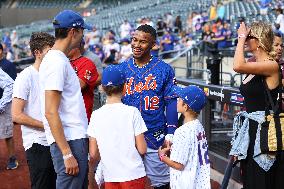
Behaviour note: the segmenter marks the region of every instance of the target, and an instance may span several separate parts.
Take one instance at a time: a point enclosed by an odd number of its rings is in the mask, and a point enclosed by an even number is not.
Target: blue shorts
[[[151,182],[151,186],[156,187],[158,187],[169,183],[170,182],[170,178],[169,167],[164,163],[160,161],[158,154],[158,150],[147,148],[147,152],[144,157],[144,163],[147,177],[149,178]]]
[[[50,149],[51,154],[55,171],[57,175],[56,184],[56,188],[61,189],[87,189],[88,187],[88,140],[89,139],[85,138],[84,139],[80,139],[68,141],[68,143],[73,154],[79,166],[79,174],[75,176],[69,175],[65,173],[65,167],[63,157],[61,152],[59,148],[56,143],[51,144]]]

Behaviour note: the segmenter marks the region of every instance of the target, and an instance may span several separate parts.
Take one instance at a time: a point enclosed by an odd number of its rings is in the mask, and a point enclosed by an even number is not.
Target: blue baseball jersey
[[[172,88],[175,83],[175,79],[174,72],[170,65],[161,60],[156,57],[152,57],[149,63],[142,67],[138,67],[134,62],[133,57],[124,62],[120,64],[122,70],[125,72],[126,80],[125,94],[122,100],[124,104],[130,105],[135,107],[139,109],[146,124],[148,130],[145,134],[145,138],[148,146],[153,149],[156,149],[163,144],[165,135],[168,134],[173,134],[175,129],[174,125],[167,125],[167,122],[165,114],[166,106],[172,102],[172,101],[176,101],[176,97],[172,92]]]

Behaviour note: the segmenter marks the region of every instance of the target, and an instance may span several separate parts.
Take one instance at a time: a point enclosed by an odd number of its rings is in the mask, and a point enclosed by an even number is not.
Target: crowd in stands
[[[127,19],[120,25],[120,33],[118,34],[111,30],[110,30],[103,35],[94,25],[93,31],[86,33],[85,38],[86,43],[85,47],[92,51],[99,56],[104,63],[109,64],[118,63],[130,57],[131,55],[131,49],[130,40],[134,29],[141,25],[146,24],[156,27],[158,36],[155,46],[152,51],[152,56],[159,56],[159,51],[163,54],[162,58],[168,58],[172,57],[172,53],[163,53],[166,52],[178,51],[181,49],[191,47],[197,43],[197,42],[202,40],[213,46],[221,49],[233,46],[233,38],[234,36],[229,21],[223,20],[224,12],[217,15],[221,16],[210,20],[209,16],[207,12],[192,12],[188,17],[186,23],[182,22],[180,15],[175,16],[170,13],[165,14],[164,17],[159,17],[156,21],[146,17],[144,18],[138,19],[136,23],[130,23]]]
[[[205,47],[222,50],[236,45],[236,30],[240,22],[245,21],[244,17],[240,17],[237,24],[230,21],[226,16],[228,9],[224,8],[228,2],[216,3],[213,2],[209,10],[197,12],[197,11],[189,12],[187,19],[185,21],[178,13],[174,14],[170,12],[156,18],[144,17],[137,19],[136,22],[131,22],[125,19],[118,29],[111,29],[106,32],[99,29],[95,26],[93,26],[93,30],[85,33],[85,48],[98,55],[103,63],[110,64],[118,63],[130,57],[132,55],[130,41],[134,30],[140,25],[147,24],[156,28],[158,36],[155,46],[152,51],[152,56],[159,56],[163,58],[169,58],[173,57],[174,53],[186,48],[191,47],[200,41],[204,41]],[[4,52],[8,55],[6,58],[10,61],[16,61],[21,58],[27,56],[31,56],[27,42],[20,42],[19,37],[15,29],[11,33],[7,32],[3,35],[1,42],[4,48]],[[284,6],[282,1],[276,0],[270,9],[274,10],[277,17],[273,28],[277,32],[284,33],[284,17],[282,9]],[[259,1],[260,8],[266,2],[268,6],[271,6],[271,0],[261,1]]]

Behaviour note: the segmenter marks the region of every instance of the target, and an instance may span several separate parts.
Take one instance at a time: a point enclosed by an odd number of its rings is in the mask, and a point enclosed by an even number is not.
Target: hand
[[[71,156],[71,157],[65,160],[64,159],[64,163],[66,170],[66,174],[68,174],[74,176],[78,174],[79,172],[79,167],[77,161],[74,156]]]
[[[171,146],[173,140],[173,136],[175,135],[172,134],[168,134],[165,136],[165,140],[164,144],[168,144],[167,143]]]
[[[170,151],[170,147],[168,146],[164,148],[163,149],[161,145],[158,150],[158,155],[160,156],[166,154],[168,154],[166,153]]]
[[[247,28],[244,22],[241,22],[240,26],[238,30],[238,36],[240,36],[244,35],[244,37],[242,38],[246,39],[250,31],[250,28]]]

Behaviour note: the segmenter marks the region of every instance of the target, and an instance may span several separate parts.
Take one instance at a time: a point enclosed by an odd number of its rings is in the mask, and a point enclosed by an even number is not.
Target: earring
[[[258,51],[259,49],[259,45],[256,50]]]

